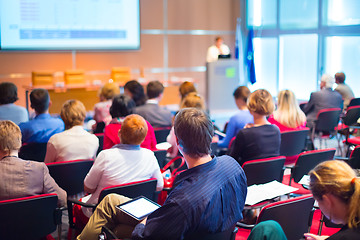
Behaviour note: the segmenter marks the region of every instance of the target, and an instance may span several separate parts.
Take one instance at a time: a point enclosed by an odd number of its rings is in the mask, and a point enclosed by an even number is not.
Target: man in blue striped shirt
[[[152,213],[144,220],[139,223],[131,224],[115,206],[127,201],[125,197],[113,194],[107,196],[99,205],[78,239],[96,239],[103,225],[108,225],[120,238],[129,237],[136,239],[181,239],[191,236],[196,233],[210,234],[224,231],[234,227],[235,223],[241,219],[247,191],[246,177],[242,169],[233,158],[226,156],[211,158],[210,153],[210,146],[213,135],[213,125],[207,114],[200,110],[189,108],[180,111],[175,117],[174,128],[178,147],[185,159],[189,169],[180,174],[174,183],[173,189],[166,200],[163,206]]]

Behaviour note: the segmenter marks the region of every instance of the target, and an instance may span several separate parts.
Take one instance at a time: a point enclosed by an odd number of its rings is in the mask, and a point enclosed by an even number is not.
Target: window
[[[247,23],[248,27],[259,28],[259,27],[263,28],[276,27],[276,15],[277,9],[276,4],[276,0],[249,0],[247,6]]]
[[[303,28],[301,29],[310,28],[317,28],[318,24],[318,2],[313,0],[280,0],[280,29],[286,29]]]
[[[330,26],[349,25],[355,25],[360,24],[360,1],[358,0],[325,0],[324,3],[324,13],[323,24],[326,25]]]

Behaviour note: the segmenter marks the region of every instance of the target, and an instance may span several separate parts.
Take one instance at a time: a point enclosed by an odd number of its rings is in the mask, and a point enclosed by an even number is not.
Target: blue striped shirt
[[[145,225],[139,223],[135,228],[132,235],[132,239],[182,239],[189,234],[196,232],[201,232],[214,233],[226,230],[233,226],[238,221],[242,219],[242,211],[244,206],[247,190],[246,178],[243,170],[239,165],[232,157],[224,155],[225,156],[217,157],[211,161],[187,170],[179,175],[174,184],[174,188],[161,208],[150,214]]]

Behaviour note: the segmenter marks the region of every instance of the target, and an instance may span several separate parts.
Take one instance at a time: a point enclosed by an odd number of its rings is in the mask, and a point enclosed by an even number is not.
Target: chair
[[[111,79],[113,79],[113,81],[120,84],[121,85],[123,85],[130,80],[131,80],[131,68],[127,67],[113,67],[111,70]]]
[[[350,135],[352,135],[353,134],[355,129],[360,129],[360,127],[357,123],[357,122],[360,117],[360,106],[353,106],[347,108],[345,115],[341,117],[341,122],[336,129],[338,133],[345,136],[345,140],[343,141],[347,146],[348,144],[347,157],[349,153],[349,149],[351,145],[355,145],[353,139],[349,139]],[[340,143],[340,137],[339,140],[339,145]]]
[[[284,184],[288,184],[299,189],[299,190],[292,193],[296,194],[307,194],[311,192],[308,190],[303,188],[301,184],[298,183],[304,175],[307,175],[311,169],[312,169],[321,162],[334,159],[334,157],[336,150],[335,148],[329,148],[331,149],[326,149],[309,151],[301,153],[296,160],[295,165],[291,170],[291,175],[285,175],[283,181]]]
[[[33,71],[32,74],[32,86],[36,87],[37,86],[51,86],[52,88],[54,80],[54,76],[53,72],[37,71]]]
[[[163,168],[166,164],[167,162],[166,157],[167,151],[165,150],[156,150],[154,151],[153,151],[156,158],[158,162],[160,168]]]
[[[58,226],[58,239],[60,239],[61,227],[61,210],[57,206],[58,198],[56,194],[43,194],[41,195],[33,196],[0,201],[0,210],[1,214],[0,223],[0,239],[10,239],[14,240],[27,239],[39,239],[48,235],[56,230]]]
[[[304,130],[286,131],[281,133],[280,155],[286,157],[286,162],[285,164],[290,164],[293,157],[301,153],[306,147],[307,136],[308,136],[310,129],[308,128],[302,129]]]
[[[166,142],[166,139],[170,132],[171,128],[172,127],[161,127],[157,128],[154,128],[155,137],[157,142],[157,143]]]
[[[117,185],[111,186],[102,189],[100,193],[98,203],[102,201],[105,196],[111,193],[115,193],[121,195],[131,198],[134,198],[140,196],[144,196],[150,199],[154,200],[156,189],[157,180],[154,178],[150,179]],[[73,199],[69,199],[68,204],[69,224],[71,228],[75,228],[73,212],[74,207],[73,204],[79,205],[83,207],[91,208],[95,209],[98,204],[91,204],[82,202],[78,200]]]
[[[44,161],[46,154],[47,147],[47,143],[27,143],[23,144],[19,151],[19,158],[26,160],[31,160],[40,162],[44,162]]]
[[[351,99],[350,104],[349,102],[348,108],[354,106],[360,106],[360,98],[355,98]]]
[[[313,143],[316,136],[320,137],[319,138],[320,144],[320,149],[322,145],[322,138],[325,138],[331,136],[328,134],[334,133],[335,129],[335,127],[339,125],[338,124],[340,119],[340,115],[342,111],[340,108],[326,108],[328,109],[323,109],[319,111],[317,115],[317,119],[315,121],[315,125],[312,130],[312,132],[311,139]],[[341,149],[340,146],[339,144],[339,149]],[[326,141],[325,143],[325,148],[326,146]],[[336,137],[337,139],[337,134]]]
[[[258,223],[269,220],[273,220],[279,223],[284,231],[287,239],[301,239],[304,233],[308,231],[309,223],[311,219],[311,214],[314,203],[314,200],[311,195],[307,195],[299,197],[293,198],[282,201],[272,203],[262,208],[258,217],[256,223]],[[238,234],[247,238],[250,233],[250,229],[255,225],[246,225],[241,223],[237,223],[239,230]]]
[[[99,147],[97,151],[97,152],[96,156],[97,155],[103,150],[104,134],[105,133],[96,133],[95,135],[99,140]]]
[[[59,186],[67,192],[68,198],[70,198],[74,196],[84,192],[84,180],[86,176],[93,164],[93,160],[75,160],[71,161],[67,161],[48,163],[46,164],[49,170],[51,176]]]
[[[270,182],[276,180],[282,183],[284,168],[285,158],[284,156],[276,157],[246,161],[242,166],[243,169],[246,175],[247,181],[247,185],[250,186],[256,184],[262,184]]]
[[[64,73],[64,81],[66,85],[70,85],[74,84],[79,85],[84,85],[85,83],[84,71],[79,69],[74,69],[70,70],[66,70]]]
[[[197,233],[191,234],[191,235],[184,238],[184,240],[199,240],[197,239],[206,240],[235,240],[236,232],[237,234],[238,229],[235,227],[225,231],[213,234],[203,233]],[[112,240],[117,239],[116,235],[107,227],[103,225],[101,234],[99,235],[99,239],[110,240]]]
[[[338,160],[343,160],[347,162],[353,169],[360,169],[360,146],[356,146],[352,151],[350,154],[349,158],[337,157],[334,158]]]

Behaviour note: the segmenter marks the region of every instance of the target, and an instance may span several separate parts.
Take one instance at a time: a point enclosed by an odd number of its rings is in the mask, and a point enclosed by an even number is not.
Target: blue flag
[[[256,82],[255,68],[254,63],[254,59],[253,40],[253,36],[254,34],[252,29],[251,29],[248,34],[247,42],[246,61],[247,72],[249,81],[253,84]]]

